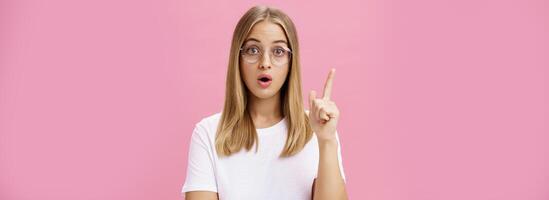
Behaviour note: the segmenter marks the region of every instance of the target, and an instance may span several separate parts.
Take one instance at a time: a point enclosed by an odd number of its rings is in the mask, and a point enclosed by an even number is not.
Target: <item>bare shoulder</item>
[[[219,200],[218,195],[218,193],[209,191],[193,191],[189,192],[186,192],[185,195],[185,200]]]

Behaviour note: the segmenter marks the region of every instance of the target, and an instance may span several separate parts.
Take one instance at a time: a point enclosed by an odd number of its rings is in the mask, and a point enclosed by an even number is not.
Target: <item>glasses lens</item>
[[[248,63],[253,64],[257,62],[258,62],[259,58],[259,55],[254,55],[244,54],[243,57],[244,61],[246,61]]]
[[[252,46],[246,46],[241,49],[241,52],[243,60],[251,64],[255,63],[258,61],[261,54],[261,50],[256,46],[254,45],[250,45]]]
[[[284,49],[280,48],[276,48],[272,51],[271,52],[271,58],[273,62],[274,65],[278,65],[279,66],[284,65],[288,63],[290,59],[290,52]]]
[[[259,48],[255,46],[247,46],[241,49],[241,51],[242,59],[246,62],[252,64],[253,64],[257,63],[264,54],[262,50]],[[284,65],[288,63],[290,59],[290,52],[287,50],[280,48],[276,48],[269,52],[270,53],[269,57],[272,64],[278,66]]]

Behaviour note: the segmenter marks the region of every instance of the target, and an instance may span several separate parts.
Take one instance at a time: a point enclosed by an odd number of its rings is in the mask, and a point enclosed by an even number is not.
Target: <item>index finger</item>
[[[323,99],[328,100],[329,100],[331,96],[333,80],[335,75],[335,68],[332,68],[329,73],[328,76],[328,77],[325,83],[323,94]]]

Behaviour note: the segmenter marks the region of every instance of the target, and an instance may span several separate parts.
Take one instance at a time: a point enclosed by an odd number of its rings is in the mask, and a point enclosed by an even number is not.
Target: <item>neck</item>
[[[282,119],[281,104],[280,93],[276,93],[278,94],[266,99],[261,99],[252,94],[249,95],[249,100],[248,107],[250,115],[255,124],[259,123],[270,122],[277,122]]]

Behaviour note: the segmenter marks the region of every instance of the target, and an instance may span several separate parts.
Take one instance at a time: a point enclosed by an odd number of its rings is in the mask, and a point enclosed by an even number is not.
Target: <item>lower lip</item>
[[[259,85],[263,88],[265,88],[269,87],[272,82],[272,80],[266,81],[266,82],[258,80]]]

